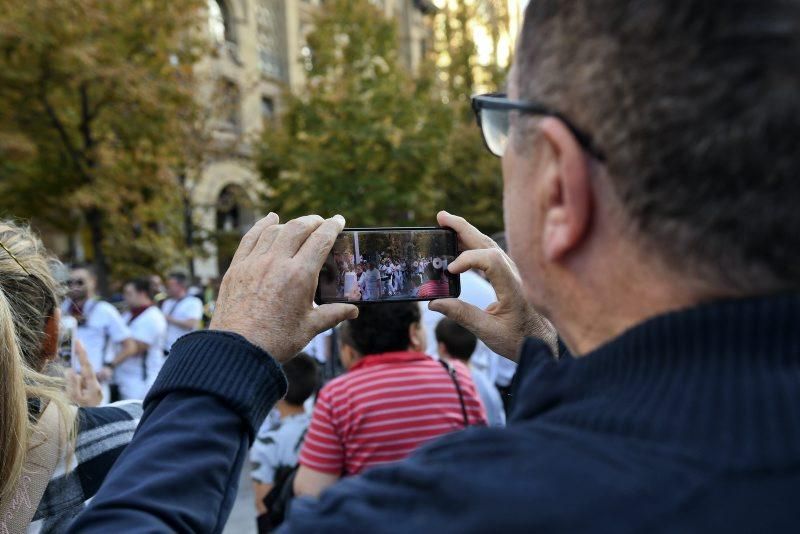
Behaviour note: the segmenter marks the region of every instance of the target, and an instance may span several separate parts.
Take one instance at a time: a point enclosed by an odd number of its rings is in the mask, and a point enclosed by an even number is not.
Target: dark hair
[[[424,272],[427,279],[432,280],[440,280],[442,277],[442,272],[434,267],[432,262],[426,265]]]
[[[129,280],[126,284],[132,286],[136,292],[141,293],[146,293],[150,299],[153,297],[153,291],[149,279],[143,278],[136,278]]]
[[[421,316],[418,304],[414,302],[404,302],[400,303],[384,303],[361,307],[358,318],[349,321],[350,332],[354,346],[363,356],[388,352],[407,350],[410,344],[409,329],[412,324],[419,323]]]
[[[477,337],[467,329],[451,319],[447,318],[443,318],[438,323],[435,329],[436,341],[444,344],[447,351],[453,357],[465,362],[469,361],[477,345]]]
[[[168,275],[168,279],[173,279],[178,282],[181,286],[185,288],[188,284],[188,279],[187,275],[181,272],[173,272]]]
[[[800,213],[795,204],[800,195],[800,75],[800,2],[781,0],[683,0],[677,3],[652,0],[535,0],[528,5],[516,55],[515,80],[522,100],[537,100],[559,110],[592,136],[606,156],[608,177],[638,237],[672,267],[736,294],[749,294],[799,288],[800,279]]]
[[[80,270],[85,270],[92,278],[96,279],[97,277],[96,273],[96,269],[94,265],[89,263],[76,263],[69,266],[69,271]]]
[[[291,405],[300,406],[316,391],[319,383],[319,372],[316,362],[307,354],[301,352],[292,359],[282,364],[282,368],[288,383],[288,389],[284,400]]]

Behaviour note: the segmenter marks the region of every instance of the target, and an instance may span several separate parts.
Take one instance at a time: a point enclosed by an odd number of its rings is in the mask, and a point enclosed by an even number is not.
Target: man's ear
[[[427,342],[424,329],[420,322],[410,324],[409,329],[409,334],[410,348],[415,351],[420,352],[424,352],[426,349],[426,342]]]
[[[580,246],[583,239],[588,232],[593,210],[593,194],[589,161],[583,149],[563,122],[555,118],[546,118],[541,121],[539,129],[543,139],[548,145],[553,160],[546,175],[540,200],[543,216],[542,251],[545,258],[551,261],[557,261]]]
[[[440,357],[449,357],[449,353],[447,351],[446,345],[442,342],[438,342],[437,349],[437,351]]]

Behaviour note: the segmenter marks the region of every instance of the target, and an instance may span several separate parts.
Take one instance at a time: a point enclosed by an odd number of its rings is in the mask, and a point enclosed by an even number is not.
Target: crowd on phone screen
[[[420,256],[413,258],[398,258],[385,253],[365,255],[360,261],[355,261],[351,255],[335,258],[339,275],[337,283],[339,297],[344,297],[352,301],[370,301],[395,298],[424,298],[445,297],[449,295],[450,289],[448,278],[446,274],[447,258],[434,256]],[[375,257],[373,261],[365,257]]]

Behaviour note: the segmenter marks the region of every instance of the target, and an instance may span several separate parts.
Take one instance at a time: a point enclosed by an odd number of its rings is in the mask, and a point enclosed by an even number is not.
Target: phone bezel
[[[319,275],[315,293],[314,302],[318,305],[336,303],[340,303],[353,304],[357,306],[363,306],[376,305],[388,303],[407,302],[422,302],[447,298],[459,298],[461,291],[460,274],[449,274],[455,282],[456,294],[445,297],[423,298],[394,298],[386,300],[358,301],[345,301],[343,300],[323,301],[320,292]],[[416,226],[412,227],[372,227],[368,228],[358,227],[344,227],[341,233],[350,232],[380,232],[399,231],[403,232],[416,231],[444,231],[452,236],[453,256],[455,259],[460,253],[458,246],[458,240],[456,232],[452,229],[448,227],[430,226]]]

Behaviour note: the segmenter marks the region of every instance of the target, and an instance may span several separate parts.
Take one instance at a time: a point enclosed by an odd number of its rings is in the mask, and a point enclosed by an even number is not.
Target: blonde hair
[[[42,404],[51,404],[58,408],[67,435],[61,437],[63,443],[74,443],[75,422],[64,392],[63,379],[42,373],[49,357],[43,351],[46,323],[57,312],[59,285],[51,272],[51,260],[39,239],[27,228],[8,221],[0,221],[0,241],[4,245],[0,250],[0,500],[6,500],[21,475],[36,422],[28,418],[28,399],[39,399]]]

